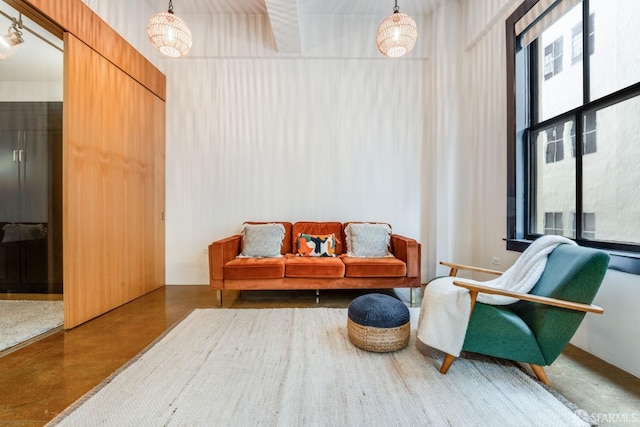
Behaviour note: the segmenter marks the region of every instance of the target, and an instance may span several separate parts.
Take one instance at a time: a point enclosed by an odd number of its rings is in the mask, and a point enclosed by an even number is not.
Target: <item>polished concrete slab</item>
[[[204,286],[166,286],[137,299],[126,305],[71,330],[58,332],[0,358],[0,426],[40,426],[45,424],[135,356],[171,326],[195,308],[212,308],[218,306],[217,293]],[[640,425],[640,379],[603,362],[571,345],[552,366],[547,369],[549,379],[557,391],[589,413],[596,415],[603,426]],[[347,307],[350,301],[361,293],[356,291],[324,291],[317,297],[314,291],[294,292],[244,292],[236,299],[223,297],[223,307],[240,308],[285,307]]]

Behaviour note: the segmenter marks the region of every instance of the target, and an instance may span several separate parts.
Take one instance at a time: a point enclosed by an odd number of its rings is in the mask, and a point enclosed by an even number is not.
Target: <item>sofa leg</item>
[[[222,308],[223,304],[223,294],[222,290],[218,290],[217,292],[218,308]]]
[[[320,293],[319,289],[316,289],[316,304],[320,303],[319,302],[319,297]]]
[[[410,289],[410,305],[411,307],[415,307],[415,289],[416,288],[412,287]]]

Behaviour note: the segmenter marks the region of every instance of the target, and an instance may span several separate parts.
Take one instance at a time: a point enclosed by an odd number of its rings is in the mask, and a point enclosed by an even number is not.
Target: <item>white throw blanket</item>
[[[459,280],[516,292],[527,293],[535,286],[545,268],[548,255],[560,244],[566,244],[577,245],[572,241],[560,236],[542,236],[533,242],[522,254],[514,264],[498,278],[490,281],[478,282],[473,280],[454,277],[443,277],[431,281],[425,289],[421,309],[418,327],[418,338],[424,343],[454,356],[458,357],[462,349],[470,315],[470,295],[467,289],[453,285],[453,280]],[[477,302],[495,305],[504,305],[514,303],[518,299],[497,295],[479,293]]]

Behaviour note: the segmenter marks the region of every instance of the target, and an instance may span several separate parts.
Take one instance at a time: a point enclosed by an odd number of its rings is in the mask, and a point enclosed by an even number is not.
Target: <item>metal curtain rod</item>
[[[20,21],[19,22],[21,23],[20,28],[26,30],[33,35],[61,52],[65,52],[62,49],[53,43],[36,32],[25,25]],[[11,21],[13,23],[15,18],[12,17],[3,11],[0,10],[0,14]]]

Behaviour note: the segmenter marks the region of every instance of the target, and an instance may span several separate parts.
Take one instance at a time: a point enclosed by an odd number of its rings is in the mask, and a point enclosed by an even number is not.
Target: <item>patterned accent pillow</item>
[[[388,250],[390,241],[391,229],[388,224],[354,223],[350,223],[345,229],[347,248],[347,256],[352,257],[385,257],[392,256]]]
[[[297,239],[297,254],[301,256],[331,257],[335,257],[336,243],[336,238],[335,234],[323,235],[313,235],[300,233]]]
[[[283,225],[279,223],[261,224],[248,224],[244,223],[242,230],[242,253],[237,257],[250,258],[281,257],[281,250],[282,244],[285,234],[285,229]]]

